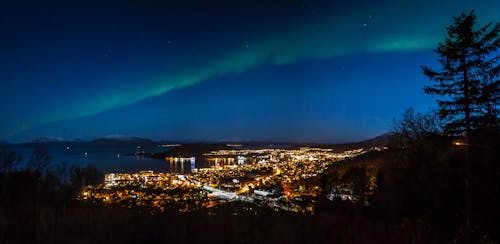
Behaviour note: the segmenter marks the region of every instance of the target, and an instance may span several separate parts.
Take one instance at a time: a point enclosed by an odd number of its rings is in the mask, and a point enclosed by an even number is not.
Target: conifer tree
[[[445,134],[459,134],[465,131],[467,136],[472,130],[490,127],[498,127],[498,119],[499,83],[498,79],[499,71],[499,59],[498,50],[500,46],[500,40],[499,36],[500,24],[490,23],[480,28],[476,27],[476,15],[473,10],[469,14],[463,13],[454,19],[453,23],[447,27],[447,36],[444,42],[439,43],[435,51],[439,55],[438,60],[441,65],[439,72],[423,65],[423,72],[434,84],[423,89],[428,94],[437,95],[439,108],[438,113],[444,124]]]

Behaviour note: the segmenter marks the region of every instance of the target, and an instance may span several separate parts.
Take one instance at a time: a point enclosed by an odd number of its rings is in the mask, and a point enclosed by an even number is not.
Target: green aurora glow
[[[443,2],[435,11],[443,14],[430,14],[426,11],[427,5],[412,2],[401,3],[396,12],[393,8],[393,4],[373,5],[354,12],[342,13],[341,10],[333,10],[328,14],[305,22],[300,26],[282,31],[269,36],[258,36],[247,48],[232,48],[235,50],[222,50],[222,58],[207,60],[198,60],[199,65],[187,67],[161,75],[154,74],[157,78],[150,80],[139,80],[121,88],[99,91],[92,93],[79,95],[89,98],[70,101],[66,101],[46,112],[28,119],[20,126],[13,128],[4,127],[0,132],[0,136],[9,138],[20,132],[46,123],[95,115],[118,107],[130,105],[151,97],[163,95],[174,89],[180,89],[193,86],[210,78],[227,74],[243,73],[257,66],[264,65],[287,65],[301,60],[330,58],[365,53],[402,52],[429,51],[444,37],[444,27],[451,21],[451,17],[463,11],[464,5],[459,6],[453,1]],[[500,9],[500,2],[494,2],[495,7],[477,4],[476,10],[481,20],[499,20],[500,13],[493,10]],[[420,15],[416,13],[428,13]]]

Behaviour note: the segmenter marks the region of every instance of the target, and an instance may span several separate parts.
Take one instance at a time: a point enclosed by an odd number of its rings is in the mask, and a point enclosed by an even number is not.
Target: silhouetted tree
[[[56,175],[59,179],[60,183],[60,185],[64,185],[66,183],[67,177],[67,164],[64,162],[59,162],[55,167],[55,171]]]
[[[14,152],[10,151],[5,146],[0,149],[0,158],[1,162],[0,169],[1,170],[3,174],[7,174],[11,172],[22,160],[22,156]]]
[[[458,17],[454,17],[454,23],[447,27],[448,35],[444,43],[440,43],[435,51],[439,56],[441,71],[434,71],[427,67],[423,67],[424,74],[437,84],[424,88],[426,93],[440,96],[441,98],[438,102],[440,109],[438,113],[445,122],[445,133],[450,134],[460,134],[464,131],[468,147],[472,130],[498,128],[499,74],[499,59],[498,50],[500,46],[500,23],[495,24],[491,22],[482,27],[476,28],[476,14],[472,11],[468,14],[463,13]],[[465,236],[466,243],[472,231],[470,221],[471,189],[470,185],[471,175],[471,170],[469,166],[469,155],[467,150],[465,154],[464,180],[465,190]]]
[[[2,191],[5,195],[5,198],[8,198],[8,193],[9,189],[8,185],[9,181],[8,179],[9,175],[12,171],[22,160],[22,156],[16,153],[9,150],[5,146],[0,149],[0,164],[0,169],[2,173]]]
[[[50,157],[48,153],[47,149],[40,144],[36,144],[33,152],[30,159],[29,164],[32,170],[33,170],[39,174],[42,175],[49,165],[50,163]]]
[[[78,188],[83,187],[84,185],[83,178],[83,174],[81,168],[75,166],[71,166],[70,170],[70,181],[73,187]]]
[[[41,193],[42,183],[43,177],[47,168],[50,164],[50,157],[47,150],[44,146],[40,144],[36,144],[33,152],[30,159],[29,164],[30,168],[34,171],[36,180],[35,189],[36,189],[35,194],[35,199],[34,197],[35,203],[35,232],[37,240],[39,240],[41,233],[40,224],[42,220],[40,212],[41,200]]]
[[[499,37],[500,25],[491,23],[479,28],[476,27],[476,15],[473,10],[469,14],[463,13],[458,17],[454,17],[454,22],[447,27],[447,37],[444,42],[439,43],[435,51],[439,56],[438,60],[442,68],[437,72],[426,66],[422,67],[424,74],[436,84],[424,87],[425,93],[439,96],[438,103],[440,108],[438,114],[445,122],[445,133],[450,134],[459,134],[465,131],[468,136],[473,129],[484,127],[483,119],[493,117],[497,120],[494,108],[498,107],[498,80],[499,68],[498,63],[499,57],[497,51],[500,46],[500,41]]]
[[[102,172],[101,172],[96,168],[93,166],[89,165],[82,168],[76,166],[72,166],[69,171],[70,171],[70,180],[73,187],[78,188],[85,187],[83,186],[90,185],[97,185],[103,182],[104,176]]]
[[[407,148],[409,147],[413,147],[421,143],[427,136],[435,134],[440,134],[442,130],[441,125],[438,120],[433,114],[429,113],[424,114],[417,112],[415,112],[413,108],[409,108],[402,114],[402,118],[399,120],[394,120],[393,134],[397,140],[397,144]]]
[[[1,197],[0,202],[8,206],[10,203],[10,195],[9,176],[15,168],[22,160],[22,156],[16,153],[9,150],[5,146],[0,149],[0,154],[1,166],[0,164],[2,175],[2,199]],[[8,216],[7,208],[5,208],[5,216]]]
[[[493,77],[494,75],[498,76],[500,66],[497,66],[491,76],[493,76],[484,78],[485,82],[482,83],[480,100],[479,101],[482,106],[483,111],[483,115],[480,119],[480,127],[488,129],[498,129],[500,121],[499,120],[499,115],[500,93],[500,79],[497,77]]]
[[[101,172],[95,167],[91,165],[85,166],[82,170],[83,177],[86,185],[96,185],[102,183],[104,176],[102,172]]]

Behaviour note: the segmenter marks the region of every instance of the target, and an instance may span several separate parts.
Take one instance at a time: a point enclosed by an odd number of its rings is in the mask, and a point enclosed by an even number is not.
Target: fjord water
[[[166,161],[143,156],[141,152],[148,153],[155,153],[170,150],[166,148],[159,147],[155,144],[138,146],[134,145],[101,145],[75,144],[71,145],[59,144],[47,144],[42,146],[47,150],[50,157],[50,167],[55,167],[57,163],[65,162],[68,167],[73,166],[83,167],[89,165],[95,166],[96,168],[105,173],[116,172],[131,173],[143,170],[152,170],[156,172],[169,172],[171,167]],[[18,167],[23,167],[27,166],[30,158],[35,148],[33,145],[29,144],[11,145],[9,149],[23,156],[23,163]]]

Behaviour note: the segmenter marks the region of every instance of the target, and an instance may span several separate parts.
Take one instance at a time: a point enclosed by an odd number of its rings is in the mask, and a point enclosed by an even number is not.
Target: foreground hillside
[[[147,242],[214,243],[228,242],[249,243],[301,243],[313,241],[317,243],[422,243],[477,242],[494,243],[500,240],[497,230],[500,225],[500,166],[499,134],[489,133],[472,138],[468,146],[455,142],[456,138],[430,136],[408,147],[369,153],[334,165],[314,180],[322,185],[322,194],[316,198],[316,213],[312,216],[286,212],[275,212],[270,208],[231,202],[214,207],[181,214],[170,212],[151,214],[148,209],[138,208],[131,209],[112,206],[104,207],[75,200],[82,186],[88,184],[98,184],[103,178],[92,168],[72,169],[70,176],[63,180],[54,172],[39,172],[32,169],[2,174],[2,182],[0,208],[0,242],[6,243],[29,242],[49,243],[71,241],[75,243],[95,243],[114,242],[137,243]],[[467,234],[466,228],[472,228],[472,235]],[[352,198],[347,200],[341,197],[347,195]]]

